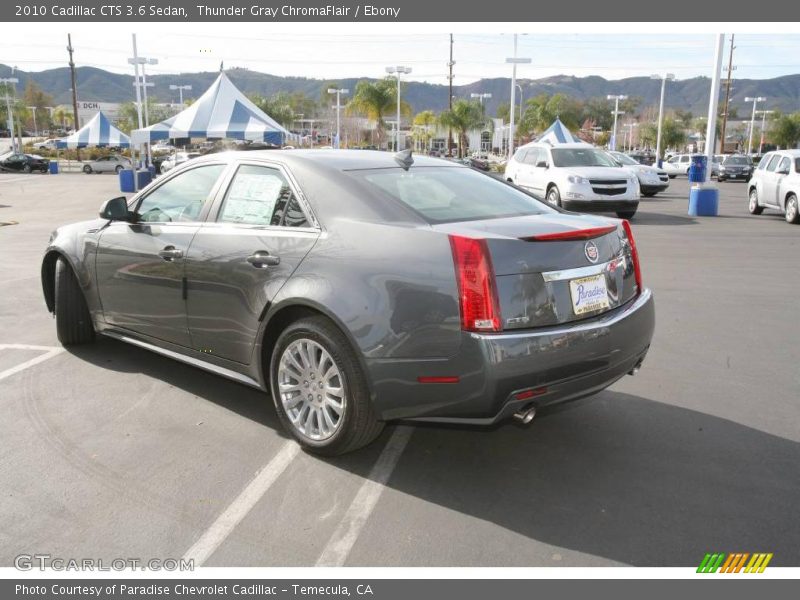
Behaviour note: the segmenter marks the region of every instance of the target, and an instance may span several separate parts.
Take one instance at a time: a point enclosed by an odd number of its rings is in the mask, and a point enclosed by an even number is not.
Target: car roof
[[[395,168],[399,166],[392,152],[375,151],[371,150],[299,149],[285,150],[273,149],[275,150],[231,151],[202,155],[210,160],[218,159],[222,157],[232,160],[247,160],[260,159],[284,164],[290,167],[294,164],[313,165],[343,171],[388,168]],[[426,156],[422,154],[412,154],[413,162],[412,168],[418,166],[433,166],[467,168],[463,165],[445,160]]]
[[[772,153],[777,153],[790,156],[793,157],[800,157],[800,149],[787,149],[785,150],[780,150],[772,151]]]

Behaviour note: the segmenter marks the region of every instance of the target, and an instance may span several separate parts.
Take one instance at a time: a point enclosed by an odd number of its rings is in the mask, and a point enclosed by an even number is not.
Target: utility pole
[[[735,35],[732,33],[730,43],[730,48],[727,79],[726,84],[726,90],[720,136],[720,154],[724,154],[729,105],[732,79],[732,73],[734,69],[733,63],[734,39]]]
[[[78,116],[77,91],[75,65],[73,58],[73,48],[71,42],[71,34],[68,32],[68,43],[67,50],[69,54],[69,64],[71,77],[72,93],[73,115],[73,125],[74,131],[78,131],[80,127]],[[76,148],[77,161],[81,161],[80,153],[80,149]]]
[[[452,110],[453,88],[453,67],[455,63],[453,59],[453,35],[451,32],[450,37],[450,56],[448,64],[449,70],[448,81],[449,79],[449,90],[448,107],[451,112]],[[453,143],[452,132],[452,128],[448,126],[448,156],[452,155]]]

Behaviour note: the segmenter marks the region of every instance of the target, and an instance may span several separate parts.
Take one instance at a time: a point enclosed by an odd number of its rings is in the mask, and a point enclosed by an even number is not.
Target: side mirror
[[[130,221],[131,215],[128,209],[126,197],[116,197],[105,202],[102,206],[99,215],[101,218],[113,221]]]
[[[548,167],[547,162],[548,161],[542,160],[541,160],[537,162],[535,166],[538,168],[546,168]]]
[[[775,172],[779,175],[787,175],[789,174],[789,170],[787,169],[782,169]]]

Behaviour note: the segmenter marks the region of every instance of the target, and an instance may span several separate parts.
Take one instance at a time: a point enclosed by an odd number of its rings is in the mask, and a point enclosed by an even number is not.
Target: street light
[[[767,97],[746,97],[744,102],[753,102],[753,106],[750,127],[750,131],[748,145],[748,149],[747,154],[750,155],[752,150],[752,146],[753,132],[754,127],[757,103],[760,102],[766,101]]]
[[[520,93],[519,112],[519,122],[521,123],[523,115],[524,100],[523,95],[523,89],[521,85],[520,84],[516,84],[516,88],[518,89]]]
[[[765,135],[766,119],[767,115],[776,112],[773,110],[762,110],[756,112],[762,115],[761,134],[759,146],[759,155],[761,155],[763,151],[763,147]]]
[[[170,90],[179,90],[180,104],[182,107],[184,103],[183,96],[183,90],[192,91],[192,85],[177,85],[171,84],[169,87]]]
[[[509,128],[508,159],[510,161],[513,156],[514,148],[515,124],[516,102],[516,76],[517,64],[529,64],[533,61],[529,58],[517,57],[518,39],[518,35],[514,33],[514,57],[506,58],[505,63],[513,65],[512,71],[511,88]]]
[[[492,93],[474,93],[474,92],[470,94],[471,98],[475,99],[475,98],[479,99],[479,101],[482,108],[483,106],[483,101],[484,99],[488,99],[492,97]]]
[[[661,89],[659,109],[657,130],[656,151],[656,163],[659,168],[662,166],[661,151],[661,141],[662,131],[663,115],[665,95],[665,89],[666,81],[672,81],[675,79],[675,75],[670,73],[666,73],[662,75],[655,74],[651,75],[651,79],[661,80]]]
[[[398,65],[399,66],[389,66],[385,69],[387,73],[396,75],[397,81],[397,125],[395,135],[395,151],[399,151],[400,125],[400,113],[401,109],[400,88],[400,84],[401,74],[409,74],[413,71],[411,67]]]
[[[633,138],[633,132],[634,128],[638,126],[638,123],[634,122],[628,122],[622,126],[627,129],[625,145],[627,146],[628,151],[632,150]]]
[[[327,93],[336,95],[336,141],[335,146],[338,150],[340,147],[340,110],[342,107],[340,101],[341,94],[345,94],[349,93],[349,89],[339,88],[328,88]],[[399,97],[399,90],[398,95]]]
[[[149,127],[149,118],[147,94],[147,87],[153,87],[153,83],[148,84],[146,78],[145,65],[157,65],[159,61],[155,58],[135,57],[137,58],[129,58],[127,63],[141,65],[142,69],[142,79],[141,83],[135,81],[134,85],[138,85],[142,86],[143,94],[144,113],[145,121],[145,127]]]
[[[5,97],[7,108],[7,126],[9,130],[12,150],[16,151],[16,144],[14,134],[14,122],[11,101],[11,97],[9,94],[9,85],[14,85],[20,81],[16,78],[13,77],[9,78],[0,78],[0,84],[5,84],[6,88],[5,93]]]
[[[36,111],[37,107],[35,106],[27,106],[26,108],[30,110],[31,110],[33,118],[34,130],[34,136],[38,138],[38,129],[36,117]]]
[[[619,110],[619,101],[627,99],[627,95],[607,95],[607,100],[615,100],[615,109],[611,112],[614,116],[613,130],[612,134],[611,143],[611,150],[616,150],[616,146],[617,124],[619,115],[625,114],[625,112]]]

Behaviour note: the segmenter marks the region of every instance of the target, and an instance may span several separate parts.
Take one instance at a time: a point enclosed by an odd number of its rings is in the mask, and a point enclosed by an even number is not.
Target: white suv
[[[606,153],[587,144],[573,143],[552,145],[547,143],[535,142],[520,147],[506,166],[505,175],[506,180],[528,190],[535,195],[553,205],[580,212],[615,212],[619,218],[631,219],[638,208],[640,193],[639,182],[637,176],[621,167]]]
[[[764,207],[775,209],[784,213],[786,221],[790,223],[800,223],[800,208],[797,201],[800,196],[800,150],[785,150],[768,153],[762,158],[748,183],[749,205],[749,212],[755,215],[762,214]]]

